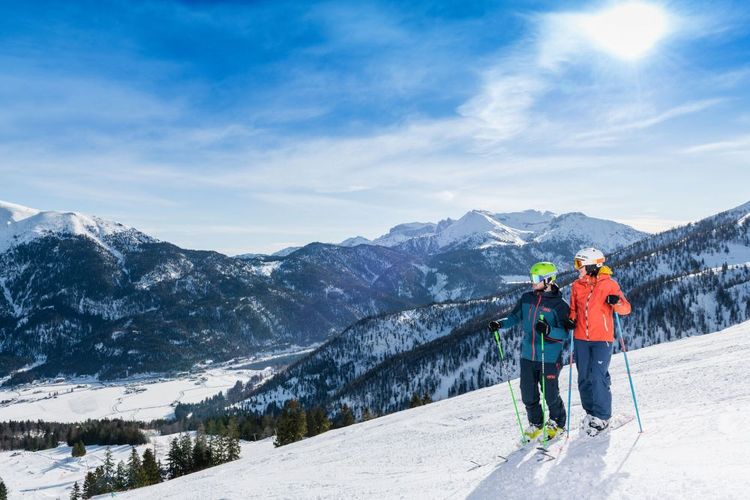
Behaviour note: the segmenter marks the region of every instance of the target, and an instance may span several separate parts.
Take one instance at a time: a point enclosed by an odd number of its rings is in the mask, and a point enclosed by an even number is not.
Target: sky
[[[530,209],[572,212],[620,221],[653,232],[716,213],[750,201],[750,5],[742,1],[689,2],[533,1],[357,1],[305,2],[263,1],[68,1],[5,2],[0,24],[0,200],[46,210],[77,211],[118,221],[180,246],[226,253],[269,252],[314,241],[335,242],[358,235],[374,239],[398,223],[457,218],[472,209],[506,212]]]

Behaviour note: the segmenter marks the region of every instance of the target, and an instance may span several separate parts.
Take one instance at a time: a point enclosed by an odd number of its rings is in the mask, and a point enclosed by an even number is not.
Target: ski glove
[[[540,320],[536,322],[535,327],[535,331],[540,334],[546,337],[550,334],[551,330],[551,326],[544,320]]]
[[[618,303],[619,303],[620,299],[619,295],[608,295],[606,299],[606,303],[610,305],[614,305]]]
[[[489,328],[490,332],[494,332],[493,333],[501,328],[502,328],[503,321],[501,320],[497,320],[495,321],[491,321],[489,324]]]
[[[571,330],[575,329],[576,324],[575,320],[571,320],[570,318],[565,318],[563,321],[563,326],[565,330]]]

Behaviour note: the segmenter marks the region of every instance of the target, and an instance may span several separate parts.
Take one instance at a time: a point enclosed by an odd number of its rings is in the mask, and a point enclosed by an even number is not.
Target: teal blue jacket
[[[542,336],[534,330],[534,324],[543,318],[551,327],[550,333],[544,340],[544,357],[545,363],[555,363],[559,362],[568,333],[563,326],[564,320],[569,317],[569,304],[563,299],[558,287],[554,285],[551,290],[539,292],[531,291],[524,293],[512,311],[502,322],[502,328],[509,328],[521,322],[524,334],[522,342],[521,357],[533,361],[541,361],[542,355]]]

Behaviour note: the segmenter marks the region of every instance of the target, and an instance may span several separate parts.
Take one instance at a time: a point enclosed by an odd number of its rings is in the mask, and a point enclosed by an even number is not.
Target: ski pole
[[[571,398],[572,392],[572,373],[573,357],[574,343],[573,334],[574,330],[572,328],[570,331],[570,346],[569,369],[569,379],[568,402],[568,414],[566,434],[566,440],[569,436],[570,430],[570,423],[572,416]]]
[[[542,365],[541,369],[542,381],[542,406],[543,414],[542,439],[543,447],[546,448],[547,440],[547,436],[546,432],[547,426],[547,417],[546,394],[546,386],[545,363],[545,352],[544,333],[541,336],[541,359]],[[540,315],[540,320],[544,322],[544,315]]]
[[[643,431],[635,391],[628,360],[626,347],[624,341],[624,337],[621,325],[620,320],[619,314],[615,312],[615,317],[617,324],[617,329],[619,332],[620,341],[625,361],[627,373],[629,380],[631,391],[633,401],[639,426],[639,432],[642,433]]]
[[[514,407],[521,436],[521,442],[526,442],[525,437],[523,431],[523,426],[521,422],[520,416],[516,400],[510,379],[507,380],[510,391]],[[504,356],[504,352],[501,345],[499,334],[499,330],[495,330],[494,333],[495,338],[498,348],[501,361],[501,368],[505,358]],[[504,375],[504,370],[501,369],[502,374]]]

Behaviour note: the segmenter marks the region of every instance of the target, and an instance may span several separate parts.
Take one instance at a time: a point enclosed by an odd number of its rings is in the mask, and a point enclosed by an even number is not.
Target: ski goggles
[[[531,277],[531,281],[533,284],[537,284],[546,281],[547,279],[551,279],[555,276],[551,274],[546,275],[542,275],[532,274]]]
[[[575,270],[578,270],[584,267],[584,261],[581,259],[574,259],[574,266]]]

